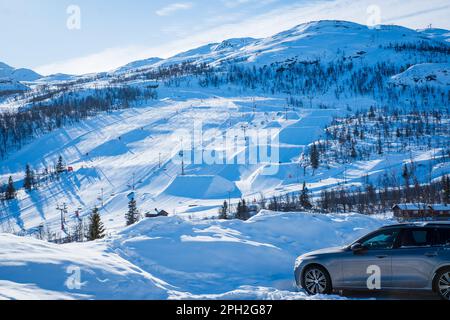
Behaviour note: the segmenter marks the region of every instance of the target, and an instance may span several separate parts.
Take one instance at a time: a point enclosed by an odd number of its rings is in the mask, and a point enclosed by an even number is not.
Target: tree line
[[[90,89],[86,91],[75,92],[67,92],[59,96],[49,100],[47,95],[33,97],[30,102],[16,112],[10,111],[0,113],[0,158],[4,158],[13,150],[17,150],[34,138],[67,125],[72,124],[96,115],[102,112],[110,112],[114,110],[129,108],[134,101],[140,100],[157,99],[157,93],[155,89],[145,89],[134,87],[108,87],[100,89]]]

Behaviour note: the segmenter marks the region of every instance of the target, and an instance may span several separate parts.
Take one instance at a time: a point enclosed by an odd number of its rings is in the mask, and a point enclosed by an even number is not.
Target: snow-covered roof
[[[444,204],[434,204],[414,203],[407,203],[405,204],[398,204],[393,207],[393,209],[398,208],[401,210],[409,211],[413,211],[431,209],[435,211],[450,211],[450,205]]]
[[[444,204],[432,204],[429,206],[432,210],[437,211],[450,211],[450,205]]]
[[[401,210],[409,210],[407,211],[416,210],[424,210],[429,208],[430,207],[426,204],[422,203],[408,203],[404,204],[398,204],[393,207],[394,208],[398,207]]]

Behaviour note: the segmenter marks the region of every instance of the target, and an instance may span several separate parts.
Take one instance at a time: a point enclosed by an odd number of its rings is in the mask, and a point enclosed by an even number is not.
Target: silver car
[[[360,239],[348,246],[321,250],[305,254],[297,259],[295,267],[295,279],[298,286],[303,288],[310,294],[329,294],[334,291],[345,290],[372,290],[383,291],[391,290],[395,291],[406,290],[428,291],[436,292],[442,299],[450,300],[450,222],[429,222],[427,223],[414,223],[393,225],[384,227]]]

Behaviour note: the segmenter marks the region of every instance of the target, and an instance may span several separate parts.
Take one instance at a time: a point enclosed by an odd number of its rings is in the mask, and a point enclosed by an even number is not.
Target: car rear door
[[[397,245],[393,250],[392,259],[392,287],[398,289],[425,289],[429,286],[432,275],[436,267],[439,263],[439,247],[435,245],[437,234],[435,228],[420,228],[410,228],[402,230]]]

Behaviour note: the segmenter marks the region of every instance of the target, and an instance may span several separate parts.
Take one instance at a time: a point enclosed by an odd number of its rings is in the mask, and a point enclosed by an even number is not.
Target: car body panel
[[[418,247],[394,247],[390,249],[373,249],[355,253],[350,246],[324,249],[315,251],[302,255],[297,259],[295,267],[295,278],[298,286],[302,288],[302,277],[306,268],[313,265],[319,265],[326,269],[331,277],[333,290],[369,290],[367,283],[373,266],[379,267],[381,272],[381,291],[395,290],[428,291],[433,290],[433,281],[438,270],[444,267],[450,267],[450,243],[443,245],[434,245]],[[427,224],[403,224],[389,227],[384,227],[356,241],[356,243],[387,228],[396,228],[403,232],[407,229],[420,230],[431,227]],[[432,226],[434,231],[443,228],[450,228],[450,223],[439,223]],[[401,232],[397,237],[399,241]]]

